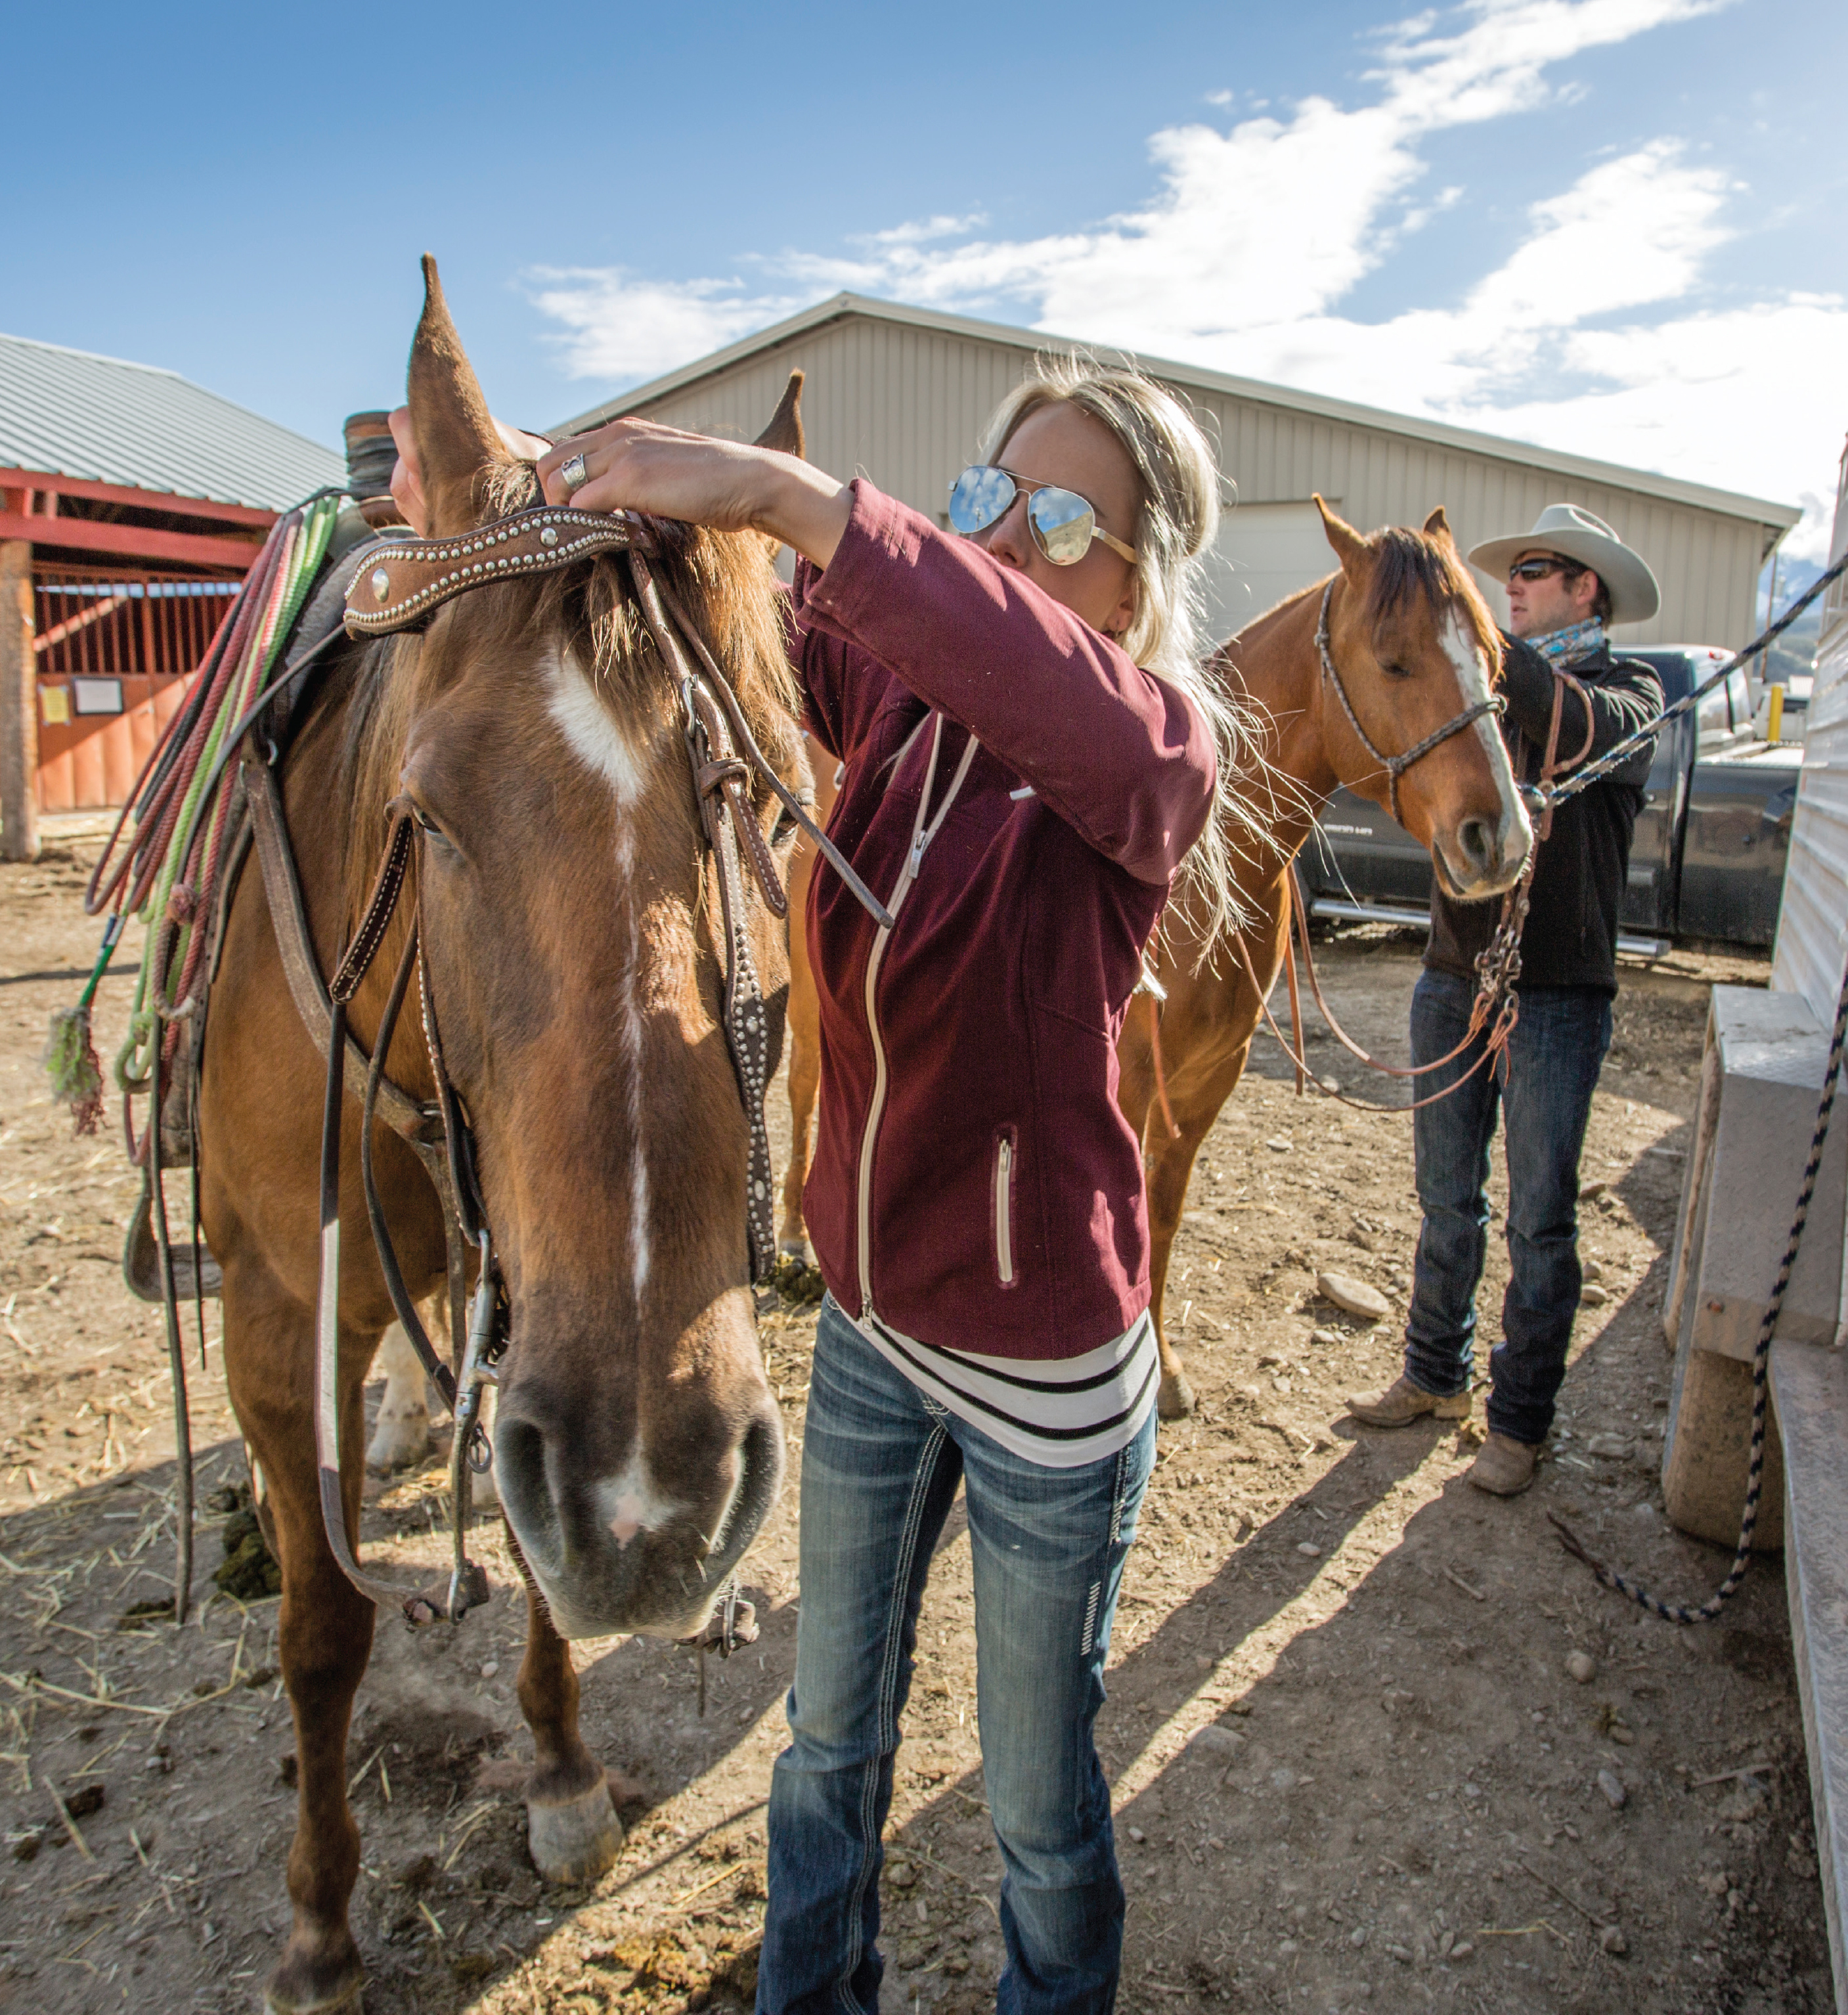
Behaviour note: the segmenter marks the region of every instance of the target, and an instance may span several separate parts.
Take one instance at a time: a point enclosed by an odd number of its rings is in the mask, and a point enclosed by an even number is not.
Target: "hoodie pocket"
[[[1018,1277],[1014,1247],[1014,1187],[1018,1152],[1017,1130],[1010,1126],[1000,1130],[996,1134],[993,1169],[992,1219],[996,1264],[999,1282],[1004,1289],[1017,1286]]]

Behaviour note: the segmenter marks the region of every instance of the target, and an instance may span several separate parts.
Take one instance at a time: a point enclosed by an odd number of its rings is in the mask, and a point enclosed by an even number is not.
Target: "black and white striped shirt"
[[[931,1345],[904,1335],[874,1314],[863,1320],[848,1316],[859,1332],[899,1370],[930,1397],[1024,1460],[1053,1468],[1077,1467],[1117,1453],[1139,1433],[1157,1394],[1160,1361],[1152,1320],[1146,1309],[1126,1332],[1078,1357],[1057,1361],[1003,1358]]]

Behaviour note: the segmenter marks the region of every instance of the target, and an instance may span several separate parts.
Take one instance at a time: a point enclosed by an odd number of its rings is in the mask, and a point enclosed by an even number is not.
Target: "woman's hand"
[[[848,522],[852,501],[844,486],[798,458],[748,444],[716,440],[634,418],[625,418],[559,444],[540,460],[539,473],[548,502],[592,511],[634,510],[727,531],[755,530],[792,547],[820,568],[827,566]],[[575,456],[583,456],[588,480],[569,492],[558,472]]]

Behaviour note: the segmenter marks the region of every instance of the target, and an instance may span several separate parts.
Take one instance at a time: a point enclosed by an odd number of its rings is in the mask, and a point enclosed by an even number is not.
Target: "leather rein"
[[[447,1073],[413,889],[410,924],[369,1058],[347,1034],[347,1008],[376,958],[420,858],[421,814],[407,798],[392,801],[384,850],[361,918],[325,990],[314,964],[274,773],[259,756],[246,752],[244,771],[269,903],[296,1003],[328,1061],[320,1185],[321,1264],[316,1329],[316,1427],[319,1493],[326,1539],[339,1565],[359,1591],[376,1603],[399,1604],[411,1625],[460,1618],[489,1598],[486,1574],[465,1552],[472,1475],[492,1463],[479,1413],[508,1335],[506,1294],[478,1180],[472,1129]],[[747,870],[771,913],[786,918],[788,900],[749,799],[753,778],[764,782],[875,919],[889,926],[890,916],[760,751],[729,680],[652,561],[659,550],[644,520],[539,504],[451,539],[397,539],[364,551],[346,591],[345,629],[358,638],[420,628],[441,605],[480,585],[554,572],[608,552],[621,555],[647,630],[676,688],[705,851],[716,866],[723,943],[720,1018],[750,1133],[746,1219],[753,1285],[767,1282],[777,1266],[773,1170],[763,1103],[770,1069],[770,1018],[750,948],[745,877]],[[342,1496],[338,1388],[341,1126],[349,1061],[364,1071],[360,1156],[369,1226],[396,1315],[455,1421],[451,1456],[453,1564],[447,1582],[416,1593],[365,1574],[352,1556]],[[426,1333],[402,1273],[374,1178],[371,1132],[381,1116],[417,1151],[438,1191],[445,1223],[452,1365],[444,1364]],[[386,1078],[383,1070],[414,972],[436,1097],[432,1110]],[[719,1643],[722,1652],[738,1640],[736,1599],[726,1600]],[[470,1309],[466,1276],[472,1263],[475,1286]]]

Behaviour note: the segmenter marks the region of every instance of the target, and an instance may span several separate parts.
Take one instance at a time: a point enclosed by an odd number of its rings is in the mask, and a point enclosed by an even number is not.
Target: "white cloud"
[[[981,217],[935,217],[857,239],[838,253],[797,250],[752,264],[758,278],[659,282],[615,269],[535,275],[536,304],[558,325],[572,375],[630,382],[683,363],[841,289],[1028,321],[1039,328],[1470,426],[1793,501],[1809,508],[1791,550],[1810,555],[1823,544],[1841,413],[1816,411],[1816,390],[1835,384],[1848,343],[1848,307],[1837,296],[1773,296],[1742,306],[1707,300],[1707,264],[1726,239],[1733,180],[1663,138],[1599,162],[1531,208],[1505,258],[1455,300],[1365,323],[1339,313],[1340,304],[1462,190],[1414,199],[1426,169],[1420,144],[1444,130],[1505,119],[1566,99],[1575,87],[1547,74],[1570,58],[1713,11],[1728,0],[1468,0],[1448,33],[1431,12],[1382,31],[1365,102],[1347,107],[1317,95],[1278,113],[1164,129],[1148,143],[1157,185],[1145,205],[1120,216],[1023,242],[981,237]]]

